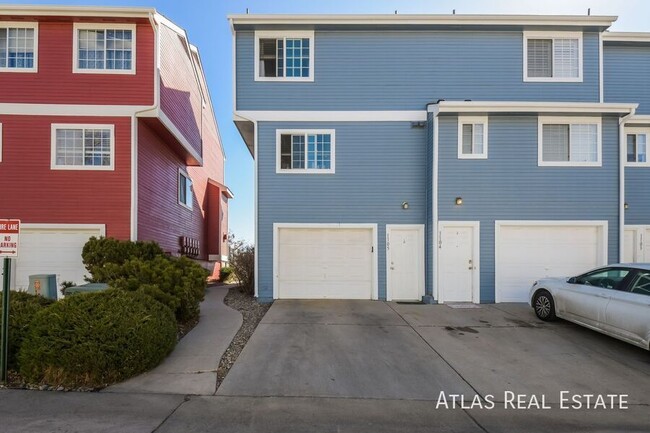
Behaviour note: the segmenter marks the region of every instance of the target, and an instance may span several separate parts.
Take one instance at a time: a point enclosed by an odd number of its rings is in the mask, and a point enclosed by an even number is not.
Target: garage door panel
[[[500,226],[497,239],[496,284],[496,295],[498,302],[528,302],[528,292],[533,281],[539,278],[569,276],[578,274],[602,264],[602,252],[604,240],[603,228],[595,225],[504,225]]]
[[[371,228],[280,228],[278,233],[277,264],[277,297],[285,298],[319,299],[323,298],[354,299],[370,299],[372,295],[373,279],[373,233]]]

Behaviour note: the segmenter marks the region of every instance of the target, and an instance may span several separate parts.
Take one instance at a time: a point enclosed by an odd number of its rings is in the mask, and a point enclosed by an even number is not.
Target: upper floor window
[[[314,32],[281,32],[257,31],[255,35],[255,80],[260,81],[313,81],[314,45],[313,41],[314,37]]]
[[[626,128],[627,165],[633,166],[634,165],[641,165],[646,166],[650,165],[647,157],[648,149],[648,138],[650,135],[650,129],[646,128]]]
[[[54,124],[52,128],[52,152],[51,169],[69,169],[78,170],[82,169],[101,170],[114,170],[114,125],[88,125]]]
[[[74,61],[73,70],[77,73],[125,73],[130,74],[135,73],[135,25],[125,25],[111,24],[110,26],[93,24],[74,24]]]
[[[458,159],[487,159],[487,136],[488,122],[487,117],[459,117],[458,122],[459,126],[458,131]]]
[[[524,81],[543,81],[582,82],[582,32],[560,32],[556,33],[544,32],[524,32]]]
[[[335,138],[333,130],[309,130],[299,131],[277,130],[277,161],[276,172],[281,173],[334,173],[334,165]]]
[[[587,166],[593,167],[602,165],[601,126],[601,119],[589,117],[581,118],[564,117],[566,118],[540,117],[538,129],[539,138],[538,166]]]
[[[38,28],[36,23],[32,24],[9,22],[0,23],[0,71],[25,72],[36,72],[37,68],[37,56]]]
[[[178,185],[178,203],[192,210],[193,204],[193,197],[192,180],[186,172],[179,170]]]

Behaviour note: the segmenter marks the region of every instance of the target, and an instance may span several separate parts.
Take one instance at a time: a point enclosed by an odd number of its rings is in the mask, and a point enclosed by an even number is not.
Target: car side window
[[[630,292],[645,295],[650,296],[650,272],[639,272],[631,286]]]
[[[597,271],[577,277],[576,281],[578,284],[587,285],[610,289],[616,289],[627,276],[629,274],[629,270],[623,269],[608,269],[606,270],[601,270]]]

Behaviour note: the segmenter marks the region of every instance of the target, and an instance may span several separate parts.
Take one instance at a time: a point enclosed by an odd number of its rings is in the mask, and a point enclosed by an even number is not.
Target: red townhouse
[[[199,53],[190,42],[185,31],[151,8],[78,7],[1,5],[0,10],[0,218],[21,218],[20,254],[13,266],[13,283],[16,290],[27,287],[29,274],[56,274],[59,284],[63,281],[83,282],[84,271],[80,251],[89,237],[101,235],[121,239],[156,241],[171,255],[187,255],[216,273],[227,259],[228,201],[233,195],[224,184],[225,157]]]

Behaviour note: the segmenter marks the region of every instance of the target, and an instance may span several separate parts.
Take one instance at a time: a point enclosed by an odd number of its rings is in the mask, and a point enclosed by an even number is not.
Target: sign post
[[[2,320],[0,334],[0,382],[7,382],[8,354],[9,309],[10,280],[11,258],[18,257],[18,250],[20,227],[20,220],[10,219],[0,219],[0,258],[3,258],[3,269],[2,302]]]

